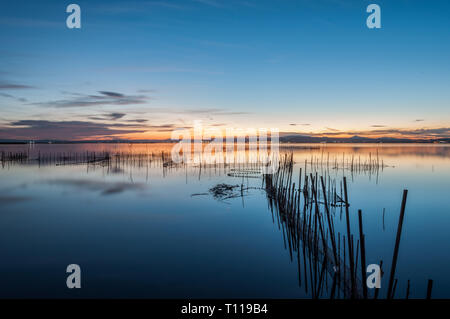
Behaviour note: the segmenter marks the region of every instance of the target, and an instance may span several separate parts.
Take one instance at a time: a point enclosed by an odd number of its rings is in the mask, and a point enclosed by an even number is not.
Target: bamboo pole
[[[346,222],[347,231],[348,249],[349,262],[350,266],[351,283],[352,299],[354,295],[355,282],[354,277],[354,273],[353,252],[351,240],[350,220],[349,213],[347,183],[345,175],[343,179],[344,189],[345,202]]]
[[[392,295],[393,284],[395,273],[398,255],[399,246],[400,242],[403,223],[404,216],[407,197],[408,190],[404,190],[403,195],[400,214],[397,232],[395,245],[393,257],[391,268],[388,288],[387,295],[387,299],[391,299],[392,297],[391,293]]]
[[[327,218],[328,225],[330,232],[330,238],[332,245],[334,258],[335,260],[335,265],[337,266],[339,265],[339,261],[337,255],[336,245],[334,231],[332,224],[330,215],[328,205],[325,187],[324,181],[322,176],[321,175],[321,180],[323,192],[324,201]]]
[[[365,244],[365,237],[363,232],[362,215],[362,211],[358,209],[359,225],[360,240],[361,258],[361,277],[363,284],[362,283],[363,289],[363,293],[364,299],[367,299],[367,295],[366,274],[366,265]]]
[[[429,299],[427,300],[431,299],[432,288],[433,284],[433,280],[429,279],[428,281],[427,290],[427,294],[426,299]]]

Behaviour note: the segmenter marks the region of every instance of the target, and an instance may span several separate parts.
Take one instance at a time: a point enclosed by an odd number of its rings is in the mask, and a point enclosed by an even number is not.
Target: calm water
[[[261,189],[262,179],[228,176],[229,168],[185,166],[164,168],[158,160],[150,162],[128,161],[112,166],[96,164],[59,165],[40,163],[5,163],[0,169],[0,297],[143,297],[174,298],[220,297],[311,298],[311,285],[304,277],[303,269],[299,270],[296,257],[291,257],[284,235],[268,205],[266,193]],[[313,171],[336,182],[338,193],[343,175],[348,179],[351,225],[357,235],[357,209],[362,209],[366,236],[367,264],[383,262],[385,274],[382,281],[381,297],[385,296],[393,251],[403,189],[409,190],[396,274],[397,279],[396,297],[404,298],[408,279],[411,283],[411,297],[424,298],[426,291],[427,279],[434,279],[433,298],[450,298],[450,145],[348,145],[290,145],[280,151],[293,151],[295,163],[293,180],[298,180],[299,169]],[[62,152],[110,151],[134,154],[170,151],[172,145],[152,144],[119,145],[103,144],[76,144],[72,145],[1,145],[0,151],[27,151],[31,155]],[[248,189],[240,196],[218,201],[207,191],[219,183],[235,185],[245,184]],[[82,271],[82,289],[69,290],[66,286],[66,266],[73,263],[79,264]],[[350,170],[348,164],[353,159],[354,163],[364,162],[377,157],[384,167],[377,170]],[[346,233],[344,216],[339,208],[333,211],[337,232]],[[327,277],[326,286],[331,285],[331,279]],[[327,297],[325,288],[322,297]]]

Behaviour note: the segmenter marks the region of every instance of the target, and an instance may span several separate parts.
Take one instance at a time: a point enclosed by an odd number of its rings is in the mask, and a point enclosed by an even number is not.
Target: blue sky
[[[0,12],[0,138],[24,137],[49,138],[59,130],[65,132],[64,138],[108,137],[125,135],[136,138],[167,134],[175,127],[189,127],[193,120],[200,119],[207,125],[220,125],[248,127],[277,127],[282,131],[293,131],[314,134],[393,134],[435,136],[450,136],[450,3],[446,1],[394,0],[388,1],[324,0],[270,1],[266,0],[100,1],[2,1]],[[82,28],[78,30],[66,28],[66,5],[77,2],[81,8]],[[380,4],[382,28],[375,30],[366,28],[366,6],[371,3]]]

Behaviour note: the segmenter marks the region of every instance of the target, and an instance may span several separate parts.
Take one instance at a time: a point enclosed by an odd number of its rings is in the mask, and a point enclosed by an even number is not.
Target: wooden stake
[[[366,274],[366,267],[365,246],[365,239],[363,231],[362,216],[362,211],[358,209],[359,225],[360,240],[361,256],[361,275],[363,290],[363,295],[365,299],[367,299],[367,295]]]
[[[403,195],[400,214],[398,226],[397,231],[396,240],[393,257],[392,263],[387,294],[387,299],[391,299],[392,298],[392,294],[393,284],[395,273],[397,261],[399,247],[401,236],[403,222],[406,202],[407,198],[407,195],[408,191],[404,189]]]

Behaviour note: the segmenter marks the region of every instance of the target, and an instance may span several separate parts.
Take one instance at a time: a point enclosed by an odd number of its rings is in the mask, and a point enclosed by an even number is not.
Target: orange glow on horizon
[[[403,133],[401,132],[391,133],[373,132],[369,131],[361,132],[354,132],[350,131],[344,132],[310,132],[288,131],[280,131],[280,137],[292,135],[300,135],[319,138],[339,139],[344,138],[350,138],[356,136],[375,139],[380,138],[386,138],[409,139],[414,140],[443,138],[432,134],[408,134],[407,130]],[[133,140],[171,140],[171,132],[160,132],[146,131],[148,132],[124,134],[112,136],[93,136],[81,140],[110,140],[114,139]],[[221,131],[221,136],[226,137],[225,130]],[[192,129],[187,131],[189,131],[191,136],[194,136]],[[213,133],[212,137],[216,137]],[[239,134],[234,135],[239,137]]]

